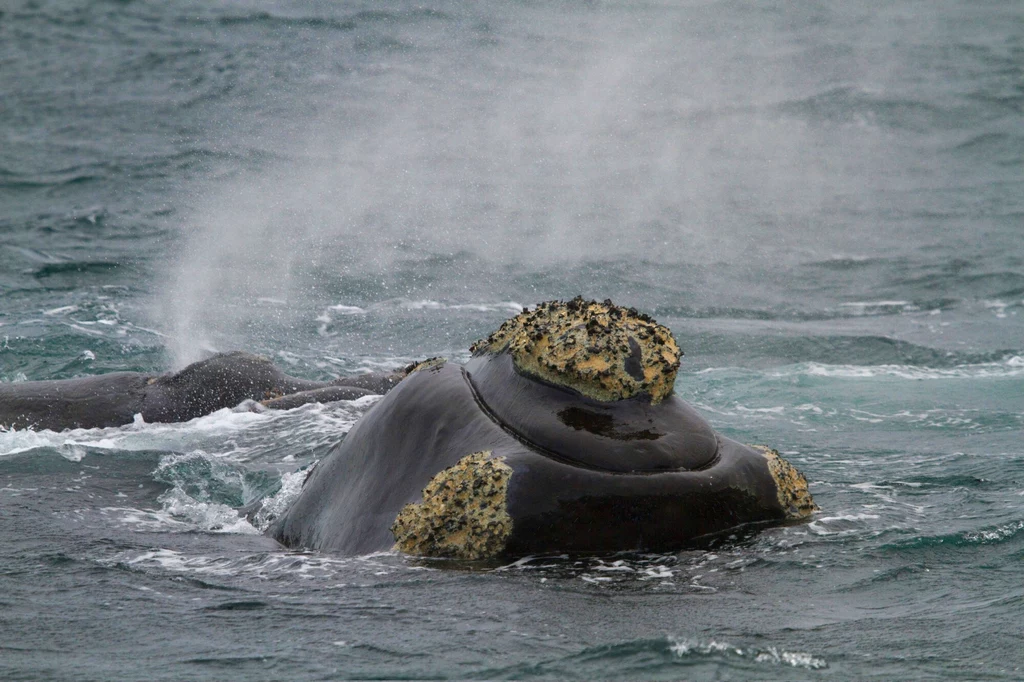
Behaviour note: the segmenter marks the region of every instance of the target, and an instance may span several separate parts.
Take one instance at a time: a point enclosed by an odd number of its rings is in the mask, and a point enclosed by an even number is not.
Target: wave
[[[810,267],[836,271],[858,270],[881,266],[885,268],[890,268],[901,259],[895,259],[873,256],[859,256],[835,255],[829,258],[805,263],[805,267]]]
[[[950,151],[976,153],[989,159],[1003,156],[1015,158],[1018,165],[1024,152],[1024,136],[1001,132],[987,132],[974,135],[962,142],[956,144],[951,147]]]
[[[576,581],[596,586],[631,589],[640,588],[660,588],[679,584],[691,592],[714,592],[714,588],[699,585],[687,571],[717,558],[714,554],[699,552],[695,565],[682,563],[678,554],[654,554],[622,553],[606,557],[557,555],[553,556],[526,556],[506,565],[495,567],[494,572],[503,573],[507,572],[535,576],[541,580]]]
[[[881,377],[893,377],[918,381],[923,380],[975,379],[982,378],[1010,378],[1024,375],[1024,357],[1014,355],[1001,362],[991,362],[944,368],[925,367],[910,365],[886,365],[870,366],[848,365],[831,365],[812,362],[773,372],[768,372],[768,376],[779,378],[797,376],[812,376],[848,379],[867,379]]]
[[[260,11],[247,14],[227,15],[216,17],[215,22],[224,25],[262,25],[286,28],[300,28],[339,31],[345,32],[353,30],[360,26],[373,25],[382,25],[386,26],[405,23],[415,23],[425,20],[449,20],[451,16],[439,10],[423,7],[416,7],[405,11],[363,10],[339,17],[319,16],[289,16]]]
[[[803,377],[822,377],[842,379],[871,379],[889,377],[918,381],[923,380],[944,380],[1006,378],[1024,376],[1024,355],[999,353],[1003,357],[997,360],[948,366],[925,366],[913,364],[880,364],[876,365],[836,364],[816,362],[806,362],[759,371],[734,367],[714,367],[698,370],[692,373],[712,380],[719,378],[757,379],[762,377],[770,379],[789,379]]]
[[[955,299],[943,298],[928,298],[930,299],[887,301],[856,301],[840,303],[835,307],[812,310],[804,310],[780,307],[772,308],[747,308],[723,306],[701,306],[659,305],[652,310],[652,314],[658,318],[726,319],[792,322],[810,322],[840,320],[863,317],[877,317],[912,314],[948,309],[957,303]]]
[[[1024,529],[1024,521],[1018,520],[994,526],[947,534],[919,536],[883,545],[880,549],[898,551],[931,549],[943,547],[952,547],[956,548],[973,547],[984,545],[999,545],[1013,541],[1022,536]]]
[[[156,499],[159,509],[104,507],[99,513],[138,532],[189,532],[259,534],[297,497],[310,466],[341,440],[354,423],[381,396],[368,396],[355,400],[326,405],[309,405],[285,412],[253,412],[248,404],[180,424],[148,424],[139,419],[125,427],[61,431],[0,430],[0,459],[15,467],[29,466],[49,472],[88,459],[90,469],[121,469],[134,452],[160,456],[147,478],[164,488]]]
[[[317,332],[321,336],[331,336],[336,330],[337,323],[349,317],[374,316],[378,317],[393,316],[397,313],[410,312],[421,312],[428,313],[436,311],[462,313],[500,313],[503,317],[521,312],[525,307],[516,301],[478,301],[454,302],[429,299],[392,299],[372,304],[354,305],[350,303],[340,303],[329,306],[316,316],[315,320],[318,324]]]
[[[1024,274],[1014,270],[983,272],[970,272],[957,268],[951,271],[937,272],[929,272],[896,279],[888,284],[902,290],[924,290],[944,293],[955,290],[962,299],[973,298],[980,299],[1013,298],[1024,294]]]
[[[129,451],[204,452],[236,462],[269,461],[292,461],[298,458],[307,458],[338,443],[364,413],[382,397],[370,395],[351,401],[343,401],[327,404],[311,404],[287,411],[253,411],[256,407],[248,402],[231,409],[223,409],[187,422],[166,424],[148,424],[138,415],[135,422],[126,426],[94,429],[73,429],[64,431],[0,430],[0,457],[42,450],[53,450],[69,461],[81,461],[86,455]]]
[[[768,663],[776,665],[785,665],[813,670],[827,668],[829,664],[825,660],[803,652],[791,652],[772,647],[760,648],[754,647],[742,648],[712,640],[705,642],[697,640],[673,640],[670,647],[672,653],[680,657],[695,655],[709,655],[719,653],[725,653],[741,657],[753,658],[757,663]]]
[[[963,111],[946,108],[930,102],[871,91],[860,87],[849,86],[828,89],[805,98],[785,101],[776,105],[775,109],[781,114],[824,123],[835,123],[923,132],[939,129],[951,129],[962,130],[965,124]]]
[[[404,301],[400,302],[401,307],[413,310],[463,310],[477,312],[509,312],[514,314],[522,311],[524,307],[520,303],[509,301],[494,303],[448,303],[432,300],[418,300],[414,301]]]
[[[390,552],[384,552],[355,557],[342,557],[286,551],[267,552],[240,556],[216,556],[185,554],[174,550],[161,548],[145,551],[129,551],[116,555],[105,563],[135,570],[157,570],[199,577],[246,578],[290,580],[304,583],[311,578],[328,579],[343,577],[350,579],[352,570],[371,576],[384,576],[394,572],[420,573],[430,569],[406,563],[405,558]]]
[[[64,188],[88,183],[109,178],[115,176],[123,170],[113,163],[100,163],[89,165],[75,166],[39,173],[22,173],[0,168],[0,189],[15,190],[49,188]]]
[[[176,489],[161,496],[162,508],[158,510],[123,507],[104,507],[99,509],[99,513],[111,522],[130,528],[136,532],[166,532],[192,533],[197,531],[211,533],[244,534],[255,535],[261,533],[234,509],[230,506],[211,502],[202,503],[188,497]]]
[[[824,658],[805,652],[788,650],[775,646],[738,645],[714,639],[699,639],[667,636],[663,638],[637,640],[587,647],[578,652],[554,659],[482,671],[477,676],[485,678],[520,679],[524,677],[553,676],[568,679],[604,677],[609,669],[615,670],[617,676],[637,679],[653,677],[659,671],[663,674],[680,667],[690,668],[711,665],[718,670],[721,666],[749,671],[755,675],[767,665],[797,668],[808,670],[821,670],[830,667]]]
[[[216,22],[224,26],[245,25],[275,26],[340,31],[349,31],[355,29],[357,25],[356,21],[352,19],[341,19],[325,17],[303,16],[292,17],[277,15],[264,11],[260,11],[249,14],[231,15],[218,17]]]
[[[112,261],[79,261],[69,260],[60,262],[47,263],[37,268],[32,274],[38,279],[42,279],[58,275],[71,274],[79,275],[84,274],[106,274],[125,268],[125,263]]]

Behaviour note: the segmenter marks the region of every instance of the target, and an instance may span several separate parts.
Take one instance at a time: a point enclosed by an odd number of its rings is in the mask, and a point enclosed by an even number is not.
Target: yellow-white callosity
[[[577,298],[567,302],[555,301],[540,304],[532,311],[527,310],[507,321],[489,337],[474,344],[471,351],[509,352],[517,369],[549,383],[570,388],[598,401],[611,402],[646,394],[655,405],[671,394],[682,353],[670,331],[647,316],[634,310],[616,306],[609,301],[602,303]]]
[[[771,475],[776,484],[779,503],[789,519],[801,519],[809,517],[818,508],[809,492],[806,477],[788,462],[782,458],[777,450],[761,445],[753,445],[752,447],[762,453],[766,458]]]
[[[512,530],[512,520],[507,511],[507,492],[512,469],[499,458],[494,458],[488,450],[471,454],[434,476],[422,491],[423,502],[407,504],[399,513],[391,529],[396,541],[396,550],[415,555],[475,560],[493,557],[503,553]]]
[[[410,364],[402,370],[403,374],[407,376],[419,371],[422,371],[443,366],[448,361],[444,358],[438,357],[433,357],[428,359]]]

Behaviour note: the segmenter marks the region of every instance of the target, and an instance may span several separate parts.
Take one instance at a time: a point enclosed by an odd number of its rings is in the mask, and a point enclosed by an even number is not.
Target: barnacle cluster
[[[446,363],[446,359],[441,357],[433,357],[422,361],[414,362],[410,364],[401,370],[401,373],[407,376],[415,372],[420,371],[438,368],[442,366]]]
[[[398,550],[414,555],[475,560],[495,557],[503,552],[512,530],[512,520],[507,511],[507,491],[512,469],[499,458],[493,458],[490,450],[471,454],[434,476],[422,492],[423,502],[408,504],[400,511],[391,528]]]
[[[477,342],[470,348],[475,354],[509,352],[518,370],[552,384],[570,388],[596,400],[610,402],[646,394],[654,405],[671,394],[682,353],[669,330],[635,309],[616,306],[609,300],[598,302],[577,297],[569,301],[545,302],[510,319],[486,339]]]
[[[802,519],[808,517],[818,509],[808,489],[806,477],[781,456],[777,450],[761,445],[753,445],[752,447],[762,453],[767,460],[770,473],[776,484],[778,500],[780,505],[789,519]]]

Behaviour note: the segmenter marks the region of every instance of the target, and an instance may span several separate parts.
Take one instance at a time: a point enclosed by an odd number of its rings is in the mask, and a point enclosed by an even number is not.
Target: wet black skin
[[[288,409],[305,403],[355,399],[364,395],[385,393],[402,379],[404,372],[368,374],[325,382],[307,381],[286,375],[265,358],[243,352],[222,353],[193,364],[176,373],[157,375],[129,372],[120,372],[76,379],[0,384],[0,426],[7,428],[25,428],[59,430],[118,426],[131,423],[137,413],[147,422],[181,422],[211,413],[219,409],[234,407],[246,400],[262,401],[269,408]]]
[[[660,404],[653,406],[647,396],[612,402],[589,401],[578,393],[520,374],[508,354],[476,357],[467,366],[471,386],[482,409],[530,448],[554,459],[582,467],[619,473],[687,470],[697,471],[711,464],[718,449],[716,434],[707,422],[688,403],[671,396]]]
[[[514,527],[505,553],[512,556],[535,553],[678,549],[696,538],[748,523],[782,520],[784,516],[765,458],[755,450],[716,434],[692,408],[672,395],[656,406],[643,397],[616,403],[602,403],[518,374],[507,356],[481,354],[464,367],[450,364],[414,372],[372,408],[310,474],[298,499],[268,531],[283,544],[353,555],[389,549],[395,543],[389,528],[404,504],[421,501],[421,491],[434,475],[471,453],[489,450],[512,468],[507,505]]]

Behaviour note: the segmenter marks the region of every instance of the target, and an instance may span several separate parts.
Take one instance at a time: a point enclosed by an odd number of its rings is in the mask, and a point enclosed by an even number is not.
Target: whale
[[[477,561],[539,554],[677,550],[732,529],[804,521],[817,509],[804,476],[771,447],[741,443],[716,432],[698,411],[674,393],[682,353],[670,330],[635,309],[580,298],[548,302],[526,309],[471,347],[471,359],[464,365],[434,359],[409,368],[405,377],[361,418],[344,438],[310,471],[297,498],[267,531],[285,546],[349,555],[395,550],[415,556]]]
[[[268,409],[290,409],[306,403],[351,400],[367,395],[385,393],[405,377],[404,370],[370,373],[324,382],[309,381],[286,375],[266,357],[240,351],[217,354],[190,365],[178,372],[159,374],[117,372],[73,379],[0,383],[0,428],[62,431],[68,429],[114,427],[132,423],[137,414],[150,423],[184,422],[226,408],[232,408],[248,400],[257,401]]]
[[[141,418],[148,422],[181,422],[249,401],[263,409],[291,409],[307,403],[349,400],[372,394],[384,395],[310,471],[296,499],[266,532],[285,546],[348,555],[397,550],[411,555],[464,560],[488,560],[533,554],[672,551],[737,528],[804,521],[817,510],[804,476],[771,447],[740,443],[719,433],[674,391],[682,352],[670,330],[635,309],[579,298],[548,302],[517,314],[470,348],[471,358],[463,366],[437,357],[399,369],[317,382],[288,376],[265,357],[239,351],[218,354],[170,374],[120,372],[74,379],[0,384],[0,427],[60,430],[120,426]]]

